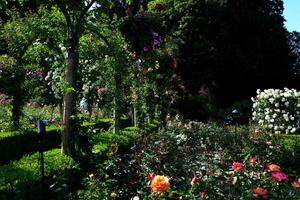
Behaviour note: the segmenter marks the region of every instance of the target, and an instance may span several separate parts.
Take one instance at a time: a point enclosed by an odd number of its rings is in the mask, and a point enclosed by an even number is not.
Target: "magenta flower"
[[[288,176],[284,173],[280,171],[276,172],[273,172],[271,176],[271,178],[275,181],[279,182],[283,182],[288,180]]]
[[[148,52],[149,50],[150,49],[146,46],[143,48],[144,52]]]
[[[154,31],[153,30],[152,35],[156,37],[160,35],[156,32]]]
[[[154,39],[152,43],[154,47],[156,46],[160,46],[161,44],[161,42],[159,40],[155,39]]]

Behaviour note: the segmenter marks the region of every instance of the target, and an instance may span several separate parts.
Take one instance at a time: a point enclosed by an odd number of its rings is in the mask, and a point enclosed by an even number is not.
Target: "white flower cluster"
[[[183,143],[187,141],[187,136],[184,134],[178,134],[178,136],[177,134],[175,138],[177,139],[177,144],[179,144]]]
[[[260,127],[273,132],[277,134],[284,133],[288,134],[291,133],[295,133],[297,130],[296,124],[299,119],[300,115],[300,94],[297,90],[293,89],[284,88],[283,90],[275,89],[267,89],[263,91],[257,89],[257,96],[254,98],[252,98],[253,104],[253,121],[258,123]]]

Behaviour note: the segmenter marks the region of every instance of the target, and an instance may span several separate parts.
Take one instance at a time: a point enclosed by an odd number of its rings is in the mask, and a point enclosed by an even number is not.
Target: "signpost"
[[[44,149],[43,143],[44,141],[44,137],[46,132],[45,128],[45,124],[43,120],[38,120],[37,125],[38,132],[39,136],[39,147],[40,159],[40,163],[41,169],[40,167],[41,173],[41,177],[42,187],[42,191],[44,187],[45,176],[44,167],[44,157],[43,153]]]

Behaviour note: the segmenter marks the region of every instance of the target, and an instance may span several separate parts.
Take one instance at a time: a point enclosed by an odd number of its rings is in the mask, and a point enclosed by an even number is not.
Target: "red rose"
[[[194,185],[198,182],[198,178],[195,176],[194,176],[191,181],[191,185],[193,186]]]
[[[148,175],[148,180],[151,181],[154,179],[155,175],[156,174],[152,173]]]
[[[239,162],[233,162],[232,169],[236,172],[240,172],[244,171],[245,167],[245,165],[243,163]]]
[[[267,190],[263,188],[259,187],[258,187],[254,189],[253,190],[253,195],[257,197],[260,197],[264,199],[269,199],[269,195]]]
[[[206,199],[206,192],[201,192],[201,199]]]

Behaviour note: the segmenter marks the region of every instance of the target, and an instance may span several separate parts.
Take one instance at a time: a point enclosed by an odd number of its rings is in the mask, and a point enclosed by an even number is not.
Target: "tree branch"
[[[83,10],[80,14],[79,19],[78,17],[76,25],[79,24],[84,17],[84,16],[95,2],[97,1],[95,0],[91,0],[88,4]]]
[[[56,3],[59,8],[63,14],[65,18],[67,23],[67,27],[71,27],[72,25],[71,19],[69,14],[66,8],[66,5],[60,0],[55,0]]]

